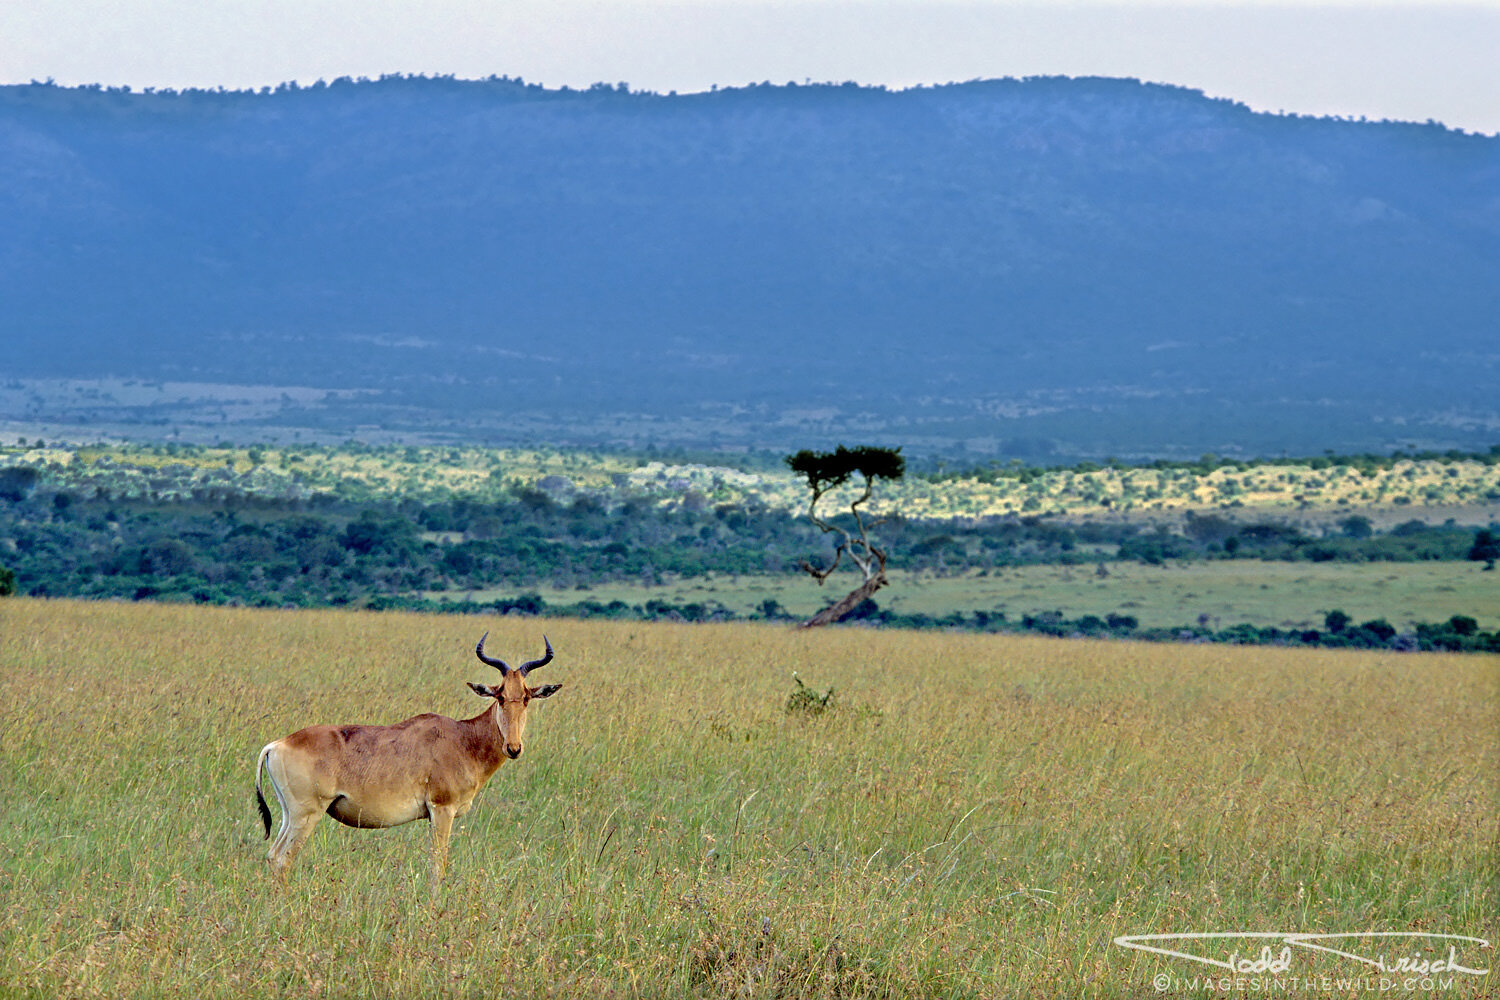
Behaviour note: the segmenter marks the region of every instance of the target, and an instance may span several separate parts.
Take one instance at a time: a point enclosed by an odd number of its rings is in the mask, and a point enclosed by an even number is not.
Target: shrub
[[[1341,610],[1336,609],[1325,613],[1325,627],[1329,632],[1336,633],[1342,632],[1351,622],[1351,616]]]
[[[794,672],[793,679],[796,686],[790,694],[785,705],[785,712],[790,715],[818,716],[833,707],[834,690],[831,686],[826,692],[820,695],[803,683],[798,675]]]

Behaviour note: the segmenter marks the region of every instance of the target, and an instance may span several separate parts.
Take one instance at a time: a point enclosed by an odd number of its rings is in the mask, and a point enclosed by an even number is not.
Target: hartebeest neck
[[[498,701],[491,701],[486,710],[471,718],[462,720],[461,725],[465,732],[466,747],[488,776],[509,758],[505,750],[505,739],[500,727],[500,707]]]

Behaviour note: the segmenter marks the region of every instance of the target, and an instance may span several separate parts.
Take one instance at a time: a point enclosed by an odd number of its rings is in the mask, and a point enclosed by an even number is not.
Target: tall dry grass
[[[1424,930],[1497,939],[1498,659],[1056,641],[975,635],[443,617],[343,612],[283,612],[14,600],[0,602],[0,901],[0,995],[93,997],[386,996],[1152,996],[1151,976],[1180,964],[1112,946],[1116,935],[1216,930]],[[488,627],[490,650],[514,660],[538,655],[543,629],[559,651],[545,678],[566,687],[533,711],[525,757],[502,768],[456,833],[440,903],[428,901],[426,824],[358,832],[324,819],[284,889],[269,877],[250,785],[258,748],[310,722],[393,722],[424,710],[467,716],[483,706],[462,684],[493,673],[473,659],[472,643]],[[806,717],[785,712],[793,671],[819,692],[834,687],[833,711]],[[1457,981],[1459,996],[1496,989],[1494,975]],[[1299,956],[1302,974],[1343,966]]]

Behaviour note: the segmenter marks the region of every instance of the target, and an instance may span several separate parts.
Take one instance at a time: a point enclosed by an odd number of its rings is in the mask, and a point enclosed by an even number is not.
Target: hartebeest
[[[526,675],[551,661],[555,653],[544,635],[545,656],[514,667],[483,652],[487,631],[474,649],[479,660],[499,670],[502,682],[496,686],[468,683],[474,693],[493,700],[480,715],[460,721],[427,712],[393,725],[318,725],[302,729],[263,747],[256,765],[255,792],[267,839],[270,835],[271,817],[262,789],[262,771],[268,774],[282,813],[281,826],[268,854],[269,865],[283,878],[323,812],[349,827],[385,828],[425,818],[431,822],[434,892],[443,875],[449,838],[454,821],[468,811],[477,794],[505,760],[521,756],[529,701],[553,695],[562,685],[527,686]]]

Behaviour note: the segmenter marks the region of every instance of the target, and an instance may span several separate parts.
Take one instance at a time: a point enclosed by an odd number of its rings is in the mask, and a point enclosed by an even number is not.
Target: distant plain
[[[1013,623],[1024,615],[1060,611],[1065,619],[1121,613],[1136,617],[1144,628],[1190,625],[1206,614],[1215,628],[1232,624],[1305,628],[1321,628],[1325,612],[1341,609],[1359,622],[1383,617],[1402,629],[1410,623],[1444,621],[1456,614],[1473,616],[1486,631],[1500,626],[1500,581],[1475,563],[1296,563],[1238,560],[1156,566],[1110,562],[1102,578],[1094,565],[1012,567],[982,576],[972,572],[951,576],[891,571],[891,585],[875,596],[880,607],[898,614],[922,613],[938,617],[954,612],[1004,612]],[[634,606],[656,600],[675,605],[716,602],[742,615],[757,611],[765,600],[777,600],[792,617],[809,617],[842,593],[836,579],[822,589],[808,577],[718,575],[712,578],[687,578],[660,585],[599,584],[585,590],[542,588],[535,591],[551,604],[619,600]],[[429,596],[483,601],[520,594],[513,588],[474,592],[434,592]]]

